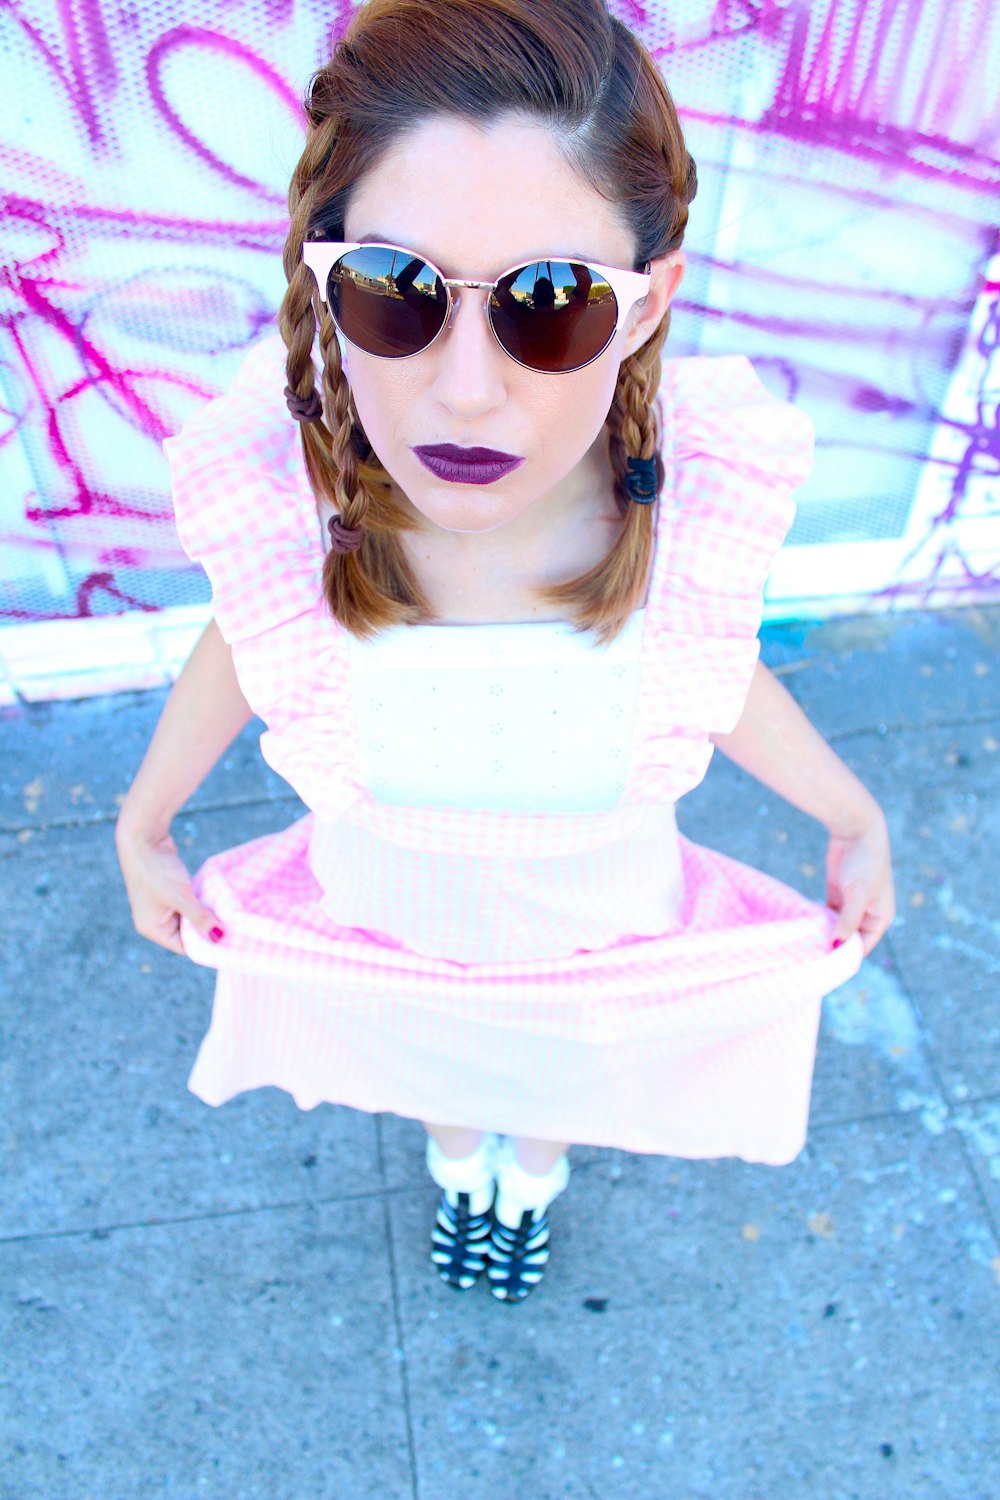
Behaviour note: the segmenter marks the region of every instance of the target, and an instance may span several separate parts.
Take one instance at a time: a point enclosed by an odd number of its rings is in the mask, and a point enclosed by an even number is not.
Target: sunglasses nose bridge
[[[450,330],[453,325],[457,310],[461,302],[461,291],[466,290],[482,290],[487,289],[492,292],[496,283],[471,280],[461,280],[441,277],[447,292],[449,302],[448,315],[445,327]],[[483,313],[489,322],[489,298],[485,297],[481,299]]]

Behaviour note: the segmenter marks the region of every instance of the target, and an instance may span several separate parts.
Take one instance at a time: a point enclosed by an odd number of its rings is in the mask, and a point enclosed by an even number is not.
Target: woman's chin
[[[411,503],[415,509],[431,527],[450,533],[473,535],[487,534],[505,525],[521,514],[523,507],[513,507],[498,497],[486,497],[481,486],[443,483],[423,488],[415,500],[411,492]]]

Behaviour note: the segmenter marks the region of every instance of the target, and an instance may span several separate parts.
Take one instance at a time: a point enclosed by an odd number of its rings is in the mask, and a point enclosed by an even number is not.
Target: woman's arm
[[[870,953],[895,916],[895,902],[887,824],[879,803],[820,735],[786,689],[762,663],[758,661],[740,721],[731,733],[710,736],[712,743],[730,759],[797,808],[823,823],[830,835],[827,859],[827,904],[840,913],[833,935],[837,945],[856,930],[861,932],[865,953]]]
[[[789,693],[764,664],[758,661],[740,721],[731,733],[710,736],[713,744],[735,763],[800,810],[822,822],[831,834],[850,837],[882,814],[878,803],[818,732]]]
[[[202,634],[169,695],[146,754],[121,807],[115,830],[116,847],[137,933],[181,955],[185,952],[180,936],[180,916],[186,916],[203,936],[219,942],[225,936],[215,913],[198,899],[169,830],[173,818],[253,715],[237,683],[230,650],[213,619]]]
[[[237,682],[231,651],[213,618],[200,637],[166,701],[150,745],[122,805],[117,822],[118,832],[154,835],[167,833],[173,818],[253,716]]]

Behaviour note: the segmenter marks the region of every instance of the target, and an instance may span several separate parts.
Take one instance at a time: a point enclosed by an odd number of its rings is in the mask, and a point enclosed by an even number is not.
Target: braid
[[[612,403],[605,422],[609,458],[618,508],[626,522],[609,554],[594,569],[568,582],[536,590],[539,597],[547,602],[572,606],[578,630],[593,629],[602,645],[609,643],[626,624],[632,612],[644,604],[652,555],[655,523],[652,504],[637,504],[630,500],[626,486],[628,458],[655,457],[657,497],[662,487],[665,471],[660,453],[659,413],[654,403],[661,375],[660,353],[669,327],[669,312],[645,344],[622,363]]]
[[[287,349],[286,369],[288,388],[305,402],[316,393],[315,372],[312,357],[319,301],[314,278],[302,261],[302,248],[310,227],[317,198],[317,178],[329,158],[335,139],[334,121],[328,120],[309,131],[303,152],[293,174],[288,197],[291,220],[283,251],[283,264],[288,286],[279,311],[279,328]],[[331,439],[327,428],[322,421],[301,424],[305,456],[310,477],[322,492],[329,492],[331,478]]]
[[[619,508],[629,521],[626,530],[642,522],[642,515],[651,507],[634,505],[629,500],[626,484],[628,457],[657,459],[657,496],[662,486],[664,474],[660,448],[659,415],[654,401],[661,378],[661,352],[669,327],[669,310],[654,333],[641,348],[622,363],[613,401],[606,420],[608,455],[612,470]]]
[[[320,326],[319,341],[323,364],[323,385],[326,419],[331,435],[334,502],[346,526],[353,528],[364,524],[368,508],[368,494],[360,480],[357,454],[351,440],[353,426],[349,385],[343,371],[342,357],[334,321],[326,309]]]
[[[279,311],[279,327],[287,349],[286,369],[288,389],[304,403],[318,394],[313,349],[318,326],[322,373],[321,379],[323,419],[298,424],[305,463],[316,499],[327,498],[338,513],[343,529],[363,529],[360,547],[350,553],[329,550],[324,558],[322,588],[332,615],[360,637],[372,636],[379,626],[425,619],[431,611],[401,548],[397,533],[416,527],[391,494],[391,480],[373,452],[362,427],[344,369],[336,327],[328,305],[321,300],[313,274],[302,260],[302,246],[330,196],[323,186],[324,173],[336,142],[337,122],[333,115],[318,120],[310,113],[311,126],[289,190],[290,225],[282,256],[288,286]]]

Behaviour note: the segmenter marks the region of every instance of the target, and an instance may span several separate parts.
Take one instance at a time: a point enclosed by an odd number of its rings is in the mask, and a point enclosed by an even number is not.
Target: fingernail
[[[209,934],[210,938],[213,942],[217,943],[224,938],[224,933],[222,929],[216,926],[211,929]]]
[[[844,940],[839,938],[833,940],[833,948],[835,949],[842,945]]]

